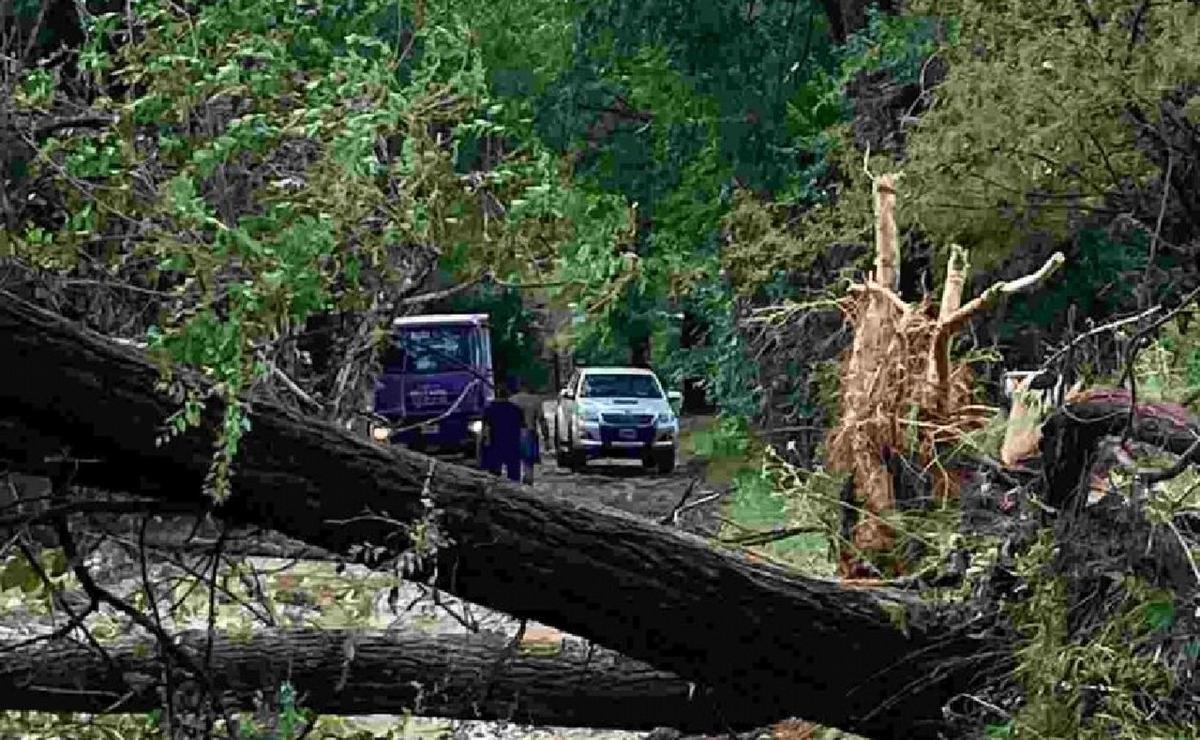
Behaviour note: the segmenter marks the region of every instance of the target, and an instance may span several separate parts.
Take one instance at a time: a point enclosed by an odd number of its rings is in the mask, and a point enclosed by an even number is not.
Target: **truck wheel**
[[[557,467],[564,470],[568,468],[568,459],[560,433],[559,421],[556,414],[554,421],[552,441],[553,447],[555,454],[555,463]]]
[[[572,440],[569,440],[566,454],[567,458],[567,467],[574,472],[579,472],[586,468],[587,460],[586,451],[577,447]]]
[[[676,462],[675,450],[663,453],[658,453],[657,458],[657,468],[659,473],[664,475],[672,473],[675,468]]]
[[[582,450],[572,450],[570,453],[570,467],[572,471],[577,473],[585,470],[587,466],[587,459],[586,452]]]

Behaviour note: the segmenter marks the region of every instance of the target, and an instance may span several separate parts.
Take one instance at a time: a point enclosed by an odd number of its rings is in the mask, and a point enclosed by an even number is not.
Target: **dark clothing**
[[[521,409],[510,401],[502,399],[496,399],[489,403],[483,413],[484,434],[483,459],[483,467],[494,474],[499,475],[503,466],[510,480],[521,481],[521,442],[524,425],[524,415]]]
[[[524,416],[521,409],[510,401],[497,399],[488,404],[483,413],[483,422],[486,432],[486,446],[500,458],[518,457],[520,453],[521,430],[524,426]]]
[[[488,472],[499,477],[503,468],[507,475],[508,479],[514,482],[521,482],[522,462],[518,457],[504,459],[493,459],[487,468]]]
[[[530,464],[540,462],[540,448],[539,439],[535,429],[524,429],[522,432],[521,459]]]

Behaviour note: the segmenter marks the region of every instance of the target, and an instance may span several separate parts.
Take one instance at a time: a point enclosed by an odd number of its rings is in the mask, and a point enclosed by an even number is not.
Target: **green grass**
[[[764,447],[743,420],[727,417],[692,417],[681,433],[681,447],[686,454],[705,460],[704,481],[711,486],[730,486],[732,490],[723,507],[724,522],[720,536],[724,538],[748,534],[747,530],[764,531],[795,524],[786,497],[774,492],[772,480],[761,473]],[[828,554],[828,540],[821,533],[804,533],[748,549],[770,559],[794,566],[804,572],[816,575],[830,575],[835,570]]]
[[[726,517],[738,526],[724,525],[722,536],[735,536],[742,533],[741,527],[757,530],[766,530],[796,524],[790,517],[786,499],[774,491],[770,479],[764,478],[756,468],[739,472],[733,480],[734,489],[726,509]],[[833,575],[835,565],[829,556],[829,540],[821,533],[803,533],[751,549],[813,575]]]

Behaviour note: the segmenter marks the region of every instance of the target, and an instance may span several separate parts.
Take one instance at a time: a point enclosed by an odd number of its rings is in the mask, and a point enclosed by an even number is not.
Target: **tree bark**
[[[865,27],[867,22],[867,8],[874,3],[885,13],[895,13],[895,0],[822,0],[822,4],[825,10],[830,26],[830,34],[834,41],[839,44],[845,43],[849,36]]]
[[[431,635],[415,629],[364,632],[296,628],[257,632],[243,639],[221,634],[214,640],[210,673],[217,689],[241,710],[253,709],[255,694],[269,694],[287,680],[296,689],[299,705],[321,714],[352,715],[411,712],[430,717],[509,720],[529,724],[644,730],[668,726],[696,732],[721,732],[727,720],[766,724],[771,718],[749,715],[720,717],[701,691],[679,677],[608,651],[568,645],[556,655],[529,655],[511,649],[508,639],[498,634]],[[127,696],[115,711],[140,713],[160,706],[161,664],[151,641],[125,638],[106,649],[115,669],[90,647],[68,641],[40,643],[7,652],[0,666],[0,710],[29,710],[59,712],[100,712]],[[203,630],[183,634],[183,643],[203,661],[207,641]]]
[[[1131,439],[1151,444],[1176,455],[1187,456],[1190,464],[1200,463],[1200,451],[1194,446],[1200,430],[1190,412],[1178,404],[1167,402],[1137,402],[1134,415],[1130,413],[1130,404],[1135,400],[1128,389],[1100,389],[1079,392],[1064,408],[1063,413],[1053,414],[1042,425],[1039,443],[1046,479],[1046,504],[1066,514],[1077,513],[1087,502],[1090,479],[1089,472],[1096,458],[1098,444],[1105,435],[1122,436],[1127,430]]]
[[[231,495],[213,513],[232,522],[258,524],[319,547],[343,553],[364,542],[398,553],[410,544],[410,525],[425,518],[424,490],[436,511],[433,521],[443,542],[425,572],[444,590],[487,607],[557,627],[706,686],[713,706],[735,727],[761,724],[757,718],[794,716],[878,738],[933,738],[944,728],[943,701],[977,685],[982,676],[1005,665],[1009,638],[951,609],[933,610],[914,597],[884,589],[856,590],[714,550],[704,540],[566,495],[546,495],[406,450],[380,446],[269,403],[251,404],[251,427],[237,454]],[[209,503],[202,491],[222,410],[209,406],[201,426],[159,446],[155,436],[176,403],[155,387],[160,373],[138,350],[120,347],[6,293],[0,293],[0,356],[7,359],[8,381],[0,385],[0,417],[13,420],[42,439],[70,445],[70,456],[95,460],[77,464],[76,482],[200,505]],[[0,449],[37,469],[40,461],[26,451],[30,441],[15,434],[3,434]],[[177,380],[200,383],[187,373],[176,372]]]

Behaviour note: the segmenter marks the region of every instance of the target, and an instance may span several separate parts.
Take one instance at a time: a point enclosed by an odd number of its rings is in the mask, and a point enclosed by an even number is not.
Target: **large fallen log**
[[[549,624],[704,685],[713,706],[735,727],[751,727],[794,716],[878,738],[935,738],[945,726],[942,704],[1007,665],[1010,648],[1002,630],[980,629],[989,617],[928,609],[916,598],[881,589],[851,590],[830,581],[803,577],[709,547],[703,540],[571,497],[569,487],[556,496],[537,495],[522,487],[401,449],[385,448],[282,408],[255,402],[249,417],[252,425],[238,452],[232,495],[213,511],[228,520],[265,526],[312,545],[343,553],[363,542],[398,552],[410,544],[411,525],[427,517],[423,489],[437,510],[433,520],[442,538],[432,576],[444,590],[487,607]],[[117,345],[6,293],[0,293],[0,357],[5,358],[6,382],[0,385],[0,416],[20,423],[22,432],[0,437],[0,452],[39,468],[30,444],[67,444],[70,457],[86,459],[74,467],[78,483],[200,505],[209,503],[202,491],[222,413],[213,403],[205,411],[202,425],[161,446],[155,437],[177,403],[156,388],[160,372],[138,351]],[[177,380],[198,384],[195,378],[179,372]]]
[[[95,512],[67,516],[73,529],[80,529],[85,546],[111,538],[121,538],[134,545],[143,545],[150,551],[173,553],[211,553],[219,546],[221,555],[303,560],[345,560],[340,556],[325,549],[300,542],[271,530],[248,526],[234,527],[204,520],[194,514],[158,515],[146,531],[142,531],[143,513],[127,514]],[[0,539],[7,541],[20,529],[28,518],[48,509],[49,480],[11,473],[6,485],[0,484]],[[29,529],[37,540],[48,546],[55,546],[56,541],[52,526],[46,525]],[[138,501],[138,497],[109,494],[109,498],[127,507]],[[0,424],[0,437],[4,436],[11,420],[2,420]],[[87,501],[89,492],[76,492],[73,488],[72,496]],[[18,512],[18,502],[24,499],[29,502]]]
[[[498,634],[431,635],[418,630],[356,631],[299,628],[256,632],[245,638],[217,635],[212,648],[211,677],[230,705],[250,711],[256,699],[289,681],[302,706],[322,714],[353,715],[412,712],[419,716],[465,719],[500,719],[530,724],[647,730],[668,725],[696,731],[719,731],[725,724],[708,700],[687,681],[611,652],[568,645],[555,655],[531,655],[511,650],[507,638]],[[87,646],[68,641],[38,643],[9,652],[0,643],[0,710],[142,713],[160,706],[161,664],[151,641],[126,638],[105,648],[111,663]],[[181,643],[203,656],[208,648],[204,631],[182,634]]]

